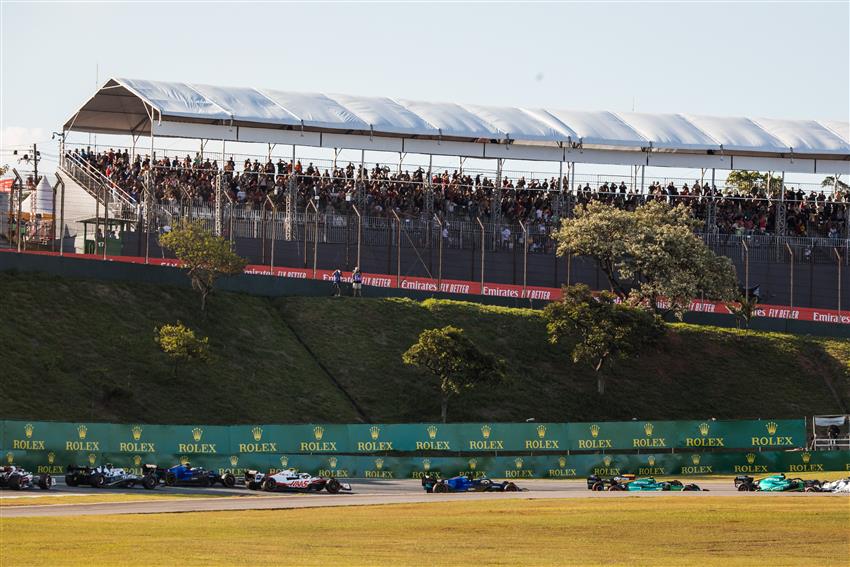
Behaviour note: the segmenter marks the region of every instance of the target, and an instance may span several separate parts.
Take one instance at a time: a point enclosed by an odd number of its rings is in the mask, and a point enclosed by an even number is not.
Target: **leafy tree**
[[[597,374],[597,392],[603,396],[605,388],[605,373],[602,368],[617,361],[635,357],[657,343],[665,333],[665,324],[657,315],[625,303],[618,303],[615,295],[609,292],[602,292],[595,296],[586,285],[580,284],[563,288],[562,301],[550,303],[545,310],[550,343],[565,342],[572,346],[571,355],[574,363],[588,362]]]
[[[835,187],[836,182],[836,178],[833,176],[826,176],[822,182],[821,185],[826,188],[831,188]],[[850,185],[849,185],[840,179],[841,175],[838,175],[837,183],[837,187],[839,191],[845,191],[850,189]]]
[[[696,297],[720,300],[731,300],[736,296],[737,284],[734,268],[730,259],[715,255],[693,231],[702,224],[691,217],[690,211],[683,205],[672,207],[659,201],[652,201],[632,211],[621,210],[598,202],[592,202],[578,211],[574,218],[565,219],[556,235],[559,255],[570,253],[592,258],[607,278],[612,291],[621,298],[664,312],[671,312],[680,317]]]
[[[207,360],[209,356],[208,337],[200,338],[196,337],[195,332],[178,321],[175,325],[164,325],[159,328],[155,328],[155,341],[164,353],[174,360],[174,373],[176,376],[178,366],[181,361],[200,360]]]
[[[447,326],[440,329],[425,329],[420,335],[418,341],[402,354],[402,360],[406,364],[425,369],[437,379],[441,397],[441,421],[446,422],[448,401],[451,396],[460,394],[464,390],[469,390],[482,383],[495,382],[503,377],[503,363],[491,355],[483,352],[468,338],[464,335],[463,330],[452,326]]]
[[[770,179],[770,187],[772,192],[778,193],[781,189],[782,180],[781,176],[772,176],[768,173],[761,173],[757,171],[736,170],[729,173],[726,179],[726,186],[735,188],[742,192],[753,194],[759,188],[766,188]]]
[[[190,222],[184,220],[180,226],[160,237],[160,245],[173,252],[187,270],[187,274],[191,280],[193,288],[201,294],[201,310],[205,311],[207,298],[213,290],[216,280],[221,276],[242,274],[247,262],[233,251],[231,243],[226,239],[214,235],[199,222]]]

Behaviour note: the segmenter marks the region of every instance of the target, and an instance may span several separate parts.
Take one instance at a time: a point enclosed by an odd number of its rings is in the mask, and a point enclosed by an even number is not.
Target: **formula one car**
[[[44,473],[36,475],[20,467],[14,466],[2,466],[0,469],[0,488],[8,488],[14,490],[19,490],[32,488],[36,485],[43,490],[50,489],[54,483],[53,479],[50,474]]]
[[[798,478],[788,478],[783,474],[773,475],[757,480],[750,476],[742,475],[735,477],[734,484],[738,491],[788,492],[817,492],[821,491],[821,481],[815,480],[805,480]]]
[[[113,467],[110,463],[93,468],[87,466],[83,467],[68,465],[66,470],[65,481],[66,485],[72,487],[83,485],[89,485],[95,488],[131,488],[140,483],[145,489],[151,490],[155,488],[158,483],[155,465],[144,465],[145,474],[141,476],[130,473],[121,468]]]
[[[220,484],[224,487],[230,488],[236,484],[236,479],[234,475],[230,473],[226,473],[222,475],[216,472],[207,470],[202,467],[193,467],[188,463],[183,464],[179,464],[167,469],[163,468],[156,468],[155,473],[157,480],[163,482],[168,486],[183,486],[210,487]]]
[[[824,492],[843,493],[850,493],[850,477],[830,482],[825,482],[820,486],[820,491]]]
[[[249,489],[270,491],[318,492],[325,490],[329,493],[334,494],[344,491],[351,491],[350,484],[341,482],[335,478],[329,478],[318,476],[314,476],[308,473],[300,473],[294,470],[286,469],[273,474],[266,474],[253,470],[246,471],[245,478],[246,485]]]
[[[595,475],[591,475],[587,480],[588,489],[596,491],[606,490],[611,491],[699,491],[703,490],[697,485],[691,483],[685,484],[678,480],[666,481],[656,481],[653,477],[637,478],[632,474],[625,474],[623,475],[607,478],[601,478]]]
[[[471,492],[515,492],[521,490],[511,481],[495,482],[487,477],[473,478],[466,476],[458,476],[447,479],[442,479],[433,475],[427,475],[422,478],[422,485],[427,493]]]

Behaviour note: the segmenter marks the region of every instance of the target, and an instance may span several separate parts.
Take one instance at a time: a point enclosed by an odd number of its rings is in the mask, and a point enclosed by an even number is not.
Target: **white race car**
[[[826,482],[821,485],[821,492],[846,493],[850,493],[850,477],[830,482]]]
[[[271,474],[264,474],[252,469],[245,473],[245,483],[248,488],[254,490],[276,491],[317,492],[325,490],[329,493],[334,494],[344,491],[351,491],[350,484],[341,482],[334,478],[329,478],[318,476],[314,476],[308,473],[300,473],[291,469],[287,469]]]

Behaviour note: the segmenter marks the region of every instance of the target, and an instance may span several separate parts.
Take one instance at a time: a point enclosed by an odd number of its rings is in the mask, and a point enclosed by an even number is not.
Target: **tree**
[[[189,222],[184,220],[180,226],[160,237],[160,245],[173,252],[187,270],[187,274],[191,280],[193,288],[201,294],[201,311],[205,311],[207,297],[212,293],[216,280],[221,276],[242,274],[247,262],[232,250],[231,243],[226,239],[214,235],[199,222]]]
[[[561,301],[550,303],[545,310],[549,340],[554,344],[565,342],[570,345],[573,363],[588,362],[597,374],[597,392],[603,396],[605,389],[605,373],[602,368],[610,365],[615,361],[635,357],[656,344],[665,333],[665,324],[657,315],[634,306],[618,302],[614,294],[604,291],[595,296],[585,284],[563,287],[563,297]]]
[[[592,258],[607,278],[612,291],[623,300],[627,299],[663,313],[671,312],[680,317],[696,297],[720,300],[731,300],[736,296],[737,284],[734,268],[730,259],[715,255],[694,232],[702,223],[691,217],[690,212],[683,204],[673,207],[658,201],[651,201],[632,212],[618,209],[599,202],[591,202],[585,208],[577,210],[575,218],[564,219],[555,237],[558,242],[558,255],[575,254]]]
[[[781,189],[782,179],[780,176],[771,176],[770,173],[761,173],[757,171],[737,170],[730,172],[726,179],[726,186],[734,188],[742,192],[750,194],[754,194],[757,189],[762,188],[766,189],[770,180],[770,189],[778,193]]]
[[[186,327],[179,321],[174,325],[164,325],[159,328],[155,328],[155,335],[154,339],[164,353],[174,360],[174,373],[176,376],[178,366],[181,361],[200,360],[207,360],[209,356],[208,338],[198,338],[193,330]]]
[[[822,182],[821,185],[826,188],[834,188],[836,185],[836,176],[826,176]],[[837,177],[837,190],[842,191],[850,190],[850,186],[839,178],[841,177],[840,173]]]
[[[448,401],[451,396],[458,395],[464,390],[469,390],[482,383],[495,382],[503,377],[503,363],[491,355],[483,352],[468,338],[464,334],[463,330],[452,326],[447,326],[440,329],[429,329],[422,332],[417,342],[402,354],[402,360],[406,364],[427,370],[437,379],[441,398],[441,421],[446,422]]]

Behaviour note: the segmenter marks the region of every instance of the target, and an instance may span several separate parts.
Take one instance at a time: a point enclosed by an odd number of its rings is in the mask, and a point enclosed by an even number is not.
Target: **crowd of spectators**
[[[491,220],[494,206],[499,206],[504,223],[528,222],[537,227],[549,228],[558,221],[558,205],[579,207],[595,199],[620,208],[632,209],[649,200],[663,200],[672,204],[684,203],[697,219],[706,220],[709,203],[715,201],[717,229],[721,234],[773,234],[781,189],[756,186],[746,191],[730,188],[719,190],[698,182],[679,186],[652,181],[643,192],[623,181],[595,186],[577,184],[573,192],[567,179],[563,179],[564,199],[556,203],[559,187],[557,176],[546,179],[502,178],[501,203],[495,203],[496,180],[480,173],[456,172],[433,173],[430,183],[433,193],[433,211],[442,218],[452,220]],[[310,163],[305,166],[301,162],[245,160],[240,167],[231,156],[223,166],[223,188],[230,200],[248,209],[266,206],[269,199],[278,206],[284,205],[290,178],[295,175],[297,196],[296,210],[302,210],[312,198],[320,211],[345,215],[356,200],[357,187],[362,182],[365,192],[365,214],[371,216],[390,216],[392,211],[408,218],[419,218],[427,212],[427,172],[421,168],[401,172],[379,165],[365,171],[351,163],[343,167],[322,168]],[[76,149],[72,157],[93,166],[138,202],[142,200],[145,172],[153,171],[155,200],[162,203],[212,204],[219,163],[202,155],[156,159],[152,167],[149,156],[131,155],[125,150],[98,152]],[[786,187],[786,220],[788,235],[838,238],[844,236],[850,198],[850,191],[822,191],[806,193],[800,188]]]

